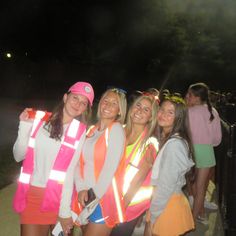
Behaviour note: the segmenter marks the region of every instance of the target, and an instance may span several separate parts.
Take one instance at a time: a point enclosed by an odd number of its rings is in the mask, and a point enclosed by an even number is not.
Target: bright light
[[[12,56],[11,53],[6,53],[6,57],[9,58],[13,57]]]

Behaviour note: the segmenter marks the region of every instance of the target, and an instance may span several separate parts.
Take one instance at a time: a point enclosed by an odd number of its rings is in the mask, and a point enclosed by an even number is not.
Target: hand
[[[58,219],[62,227],[63,231],[63,232],[65,236],[70,234],[72,229],[73,229],[73,222],[72,217],[67,218],[63,218],[59,217]]]
[[[28,111],[34,110],[31,108],[25,108],[21,114],[20,113],[19,120],[22,121],[26,121],[30,118],[29,117]]]
[[[78,195],[78,200],[80,204],[84,207],[85,207],[85,202],[88,201],[88,190],[83,190],[79,192]]]

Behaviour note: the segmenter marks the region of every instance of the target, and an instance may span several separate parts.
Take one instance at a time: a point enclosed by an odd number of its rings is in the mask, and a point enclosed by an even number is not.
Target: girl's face
[[[64,115],[64,119],[68,120],[69,121],[76,117],[80,116],[83,112],[87,109],[89,102],[86,96],[72,93],[68,93],[70,94],[64,94],[63,100],[64,102],[64,111],[63,109]]]
[[[189,90],[186,95],[185,98],[187,105],[188,106],[193,106],[199,104],[200,104],[200,97],[195,96],[190,90]]]
[[[102,119],[106,119],[115,120],[118,115],[120,111],[119,105],[118,96],[117,94],[113,92],[109,92],[106,96],[102,98],[100,106],[100,118]]]
[[[135,124],[146,125],[150,120],[152,116],[152,106],[151,102],[147,99],[143,98],[143,99],[136,103],[132,108],[132,110],[130,114],[131,121]]]
[[[164,131],[169,132],[172,130],[174,124],[175,116],[175,108],[174,104],[173,104],[169,101],[164,101],[160,107],[160,108],[157,113],[157,121],[159,126],[163,128]]]

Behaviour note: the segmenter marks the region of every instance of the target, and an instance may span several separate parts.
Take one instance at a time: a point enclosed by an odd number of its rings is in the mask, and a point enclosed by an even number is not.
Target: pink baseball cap
[[[90,84],[86,82],[78,82],[74,84],[70,87],[68,91],[72,93],[77,94],[83,95],[88,98],[89,101],[91,106],[92,106],[94,97],[94,91],[91,85],[92,84]]]

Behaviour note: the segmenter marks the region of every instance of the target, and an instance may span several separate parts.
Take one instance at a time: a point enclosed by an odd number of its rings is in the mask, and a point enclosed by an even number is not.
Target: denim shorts
[[[102,210],[100,204],[98,204],[94,211],[89,217],[90,218],[88,218],[90,222],[98,224],[105,224],[104,217],[103,219]]]

